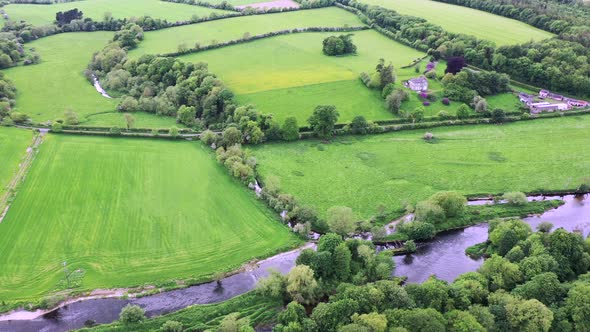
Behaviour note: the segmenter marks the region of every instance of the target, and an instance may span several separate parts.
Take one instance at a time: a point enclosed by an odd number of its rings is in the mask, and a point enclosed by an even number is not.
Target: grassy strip
[[[483,257],[486,253],[488,246],[488,241],[480,243],[474,245],[467,248],[466,247],[465,253],[469,256],[473,258],[478,258]]]
[[[540,201],[530,202],[523,206],[517,206],[506,204],[478,205],[468,206],[464,215],[456,218],[450,219],[443,223],[437,225],[437,232],[470,226],[498,218],[525,217],[534,214],[540,214],[552,209],[556,208],[564,204],[564,202],[560,200],[550,200],[546,201]]]
[[[461,216],[455,218],[449,219],[442,223],[436,225],[436,229],[437,233],[445,232],[450,230],[463,228],[486,222],[498,218],[525,217],[534,214],[540,214],[552,209],[557,208],[565,203],[560,200],[550,200],[546,201],[538,201],[530,202],[523,206],[516,206],[507,204],[477,205],[467,206],[465,213]],[[402,241],[408,239],[406,235],[401,233],[395,232],[379,242],[396,241]]]
[[[241,318],[247,317],[252,325],[270,324],[275,321],[275,318],[282,306],[282,302],[256,295],[251,292],[217,304],[207,305],[194,305],[173,313],[149,319],[137,325],[124,325],[119,322],[80,330],[81,331],[157,331],[167,321],[171,320],[180,322],[183,326],[184,330],[189,331],[215,330],[221,320],[227,315],[235,312],[239,312]]]

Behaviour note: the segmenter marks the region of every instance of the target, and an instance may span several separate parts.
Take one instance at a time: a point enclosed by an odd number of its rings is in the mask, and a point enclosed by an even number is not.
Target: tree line
[[[260,283],[258,292],[265,296],[280,297],[288,304],[278,317],[278,325],[272,330],[277,332],[296,331],[314,332],[319,331],[357,332],[414,331],[418,332],[503,331],[587,331],[590,327],[590,276],[587,271],[590,266],[589,243],[580,234],[558,229],[551,233],[552,224],[542,223],[535,233],[528,224],[519,220],[495,220],[490,223],[488,247],[489,257],[477,271],[463,274],[451,283],[432,277],[423,283],[402,285],[399,279],[391,277],[392,266],[374,252],[370,244],[357,240],[343,241],[339,236],[328,234],[320,238],[317,253],[306,249],[297,260],[297,267],[286,277],[275,274]],[[328,294],[327,301],[317,304],[317,296]]]
[[[21,122],[27,119],[26,115],[18,112],[14,112],[13,109],[15,107],[16,103],[15,99],[17,90],[13,82],[5,77],[4,73],[0,71],[0,120],[2,125],[11,125],[15,122]]]
[[[494,42],[481,40],[471,36],[446,32],[440,26],[429,23],[425,19],[400,14],[395,11],[376,6],[371,6],[352,0],[339,0],[341,5],[360,16],[361,20],[369,25],[374,24],[375,29],[395,40],[427,53],[437,59],[445,59],[458,56],[464,57],[467,63],[483,69],[505,73],[516,79],[552,90],[579,96],[590,96],[590,49],[579,42],[559,39],[551,39],[539,42],[531,42],[520,45],[497,47]]]

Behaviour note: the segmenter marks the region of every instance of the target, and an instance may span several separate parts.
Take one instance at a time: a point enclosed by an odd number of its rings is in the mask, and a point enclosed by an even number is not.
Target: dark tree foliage
[[[333,134],[334,128],[339,116],[335,106],[331,105],[318,105],[315,109],[312,115],[308,120],[308,122],[313,130],[315,135],[323,139],[329,139]]]
[[[62,26],[70,23],[74,20],[78,20],[82,19],[83,15],[82,11],[80,11],[76,8],[64,12],[60,12],[56,13],[56,21],[58,26]]]
[[[328,37],[323,40],[323,50],[324,54],[331,56],[350,54],[356,53],[356,47],[352,41],[352,34],[346,34],[348,35],[332,36]]]
[[[559,38],[548,39],[544,41],[498,47],[493,42],[481,40],[471,36],[446,32],[439,26],[429,23],[424,19],[400,14],[394,11],[380,7],[367,5],[354,0],[338,0],[342,4],[354,7],[362,12],[366,22],[375,24],[375,28],[392,39],[425,52],[436,58],[464,57],[466,63],[483,69],[509,74],[514,79],[554,91],[584,97],[590,97],[590,34],[590,19],[578,19],[574,21],[576,25],[566,29],[557,28],[563,21],[555,20],[553,26],[561,32]],[[590,7],[571,6],[568,4],[555,7],[552,15],[574,20],[577,13],[589,16]],[[496,2],[477,0],[452,0],[464,4],[485,2],[487,6],[501,6]],[[515,8],[514,11],[521,15],[536,16],[533,10]],[[524,1],[510,0],[501,0],[500,3],[517,2],[522,4],[531,3],[545,3],[545,1],[531,0]],[[552,21],[548,17],[541,14],[537,18]]]
[[[0,120],[10,115],[11,111],[15,104],[16,90],[14,83],[5,77],[3,72],[0,72]]]
[[[582,236],[559,229],[551,234],[530,232],[530,226],[524,234],[526,239],[519,242],[523,247],[524,261],[551,255],[558,257],[567,271],[562,278],[558,273],[540,270],[534,273],[531,278],[522,278],[522,270],[530,267],[509,262],[506,258],[495,254],[488,258],[477,272],[463,274],[450,284],[433,276],[421,284],[400,284],[399,280],[381,280],[374,282],[366,278],[375,264],[370,261],[380,259],[379,255],[372,256],[367,249],[371,242],[348,240],[342,243],[339,237],[330,235],[321,244],[320,251],[307,250],[301,255],[306,257],[299,260],[311,262],[326,254],[336,253],[345,248],[349,248],[342,257],[349,260],[352,277],[351,282],[332,276],[330,281],[320,278],[323,293],[329,295],[324,302],[307,312],[299,305],[291,303],[279,317],[279,324],[273,331],[277,332],[310,331],[417,331],[428,332],[451,331],[587,331],[590,327],[590,276],[587,272],[588,257]],[[497,220],[489,227],[492,232],[507,226],[506,221]],[[335,262],[321,260],[323,264],[331,265]],[[317,267],[320,272],[330,268]],[[497,248],[489,248],[493,254]],[[333,264],[332,271],[339,270]],[[523,233],[516,227],[514,232]],[[512,221],[514,227],[520,224]],[[504,236],[511,237],[506,231]]]
[[[447,68],[445,69],[445,73],[457,74],[459,72],[466,66],[465,58],[461,56],[456,56],[454,57],[449,57],[447,60]]]

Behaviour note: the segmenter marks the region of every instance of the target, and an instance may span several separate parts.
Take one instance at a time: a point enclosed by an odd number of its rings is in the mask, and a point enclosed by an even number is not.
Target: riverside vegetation
[[[250,331],[257,325],[272,326],[274,331],[584,331],[589,328],[587,275],[590,264],[588,239],[545,224],[536,232],[516,218],[547,211],[563,203],[557,200],[524,203],[524,192],[589,193],[588,155],[588,110],[531,115],[516,92],[537,94],[541,87],[579,99],[589,98],[587,6],[569,1],[508,1],[491,8],[477,1],[300,0],[298,8],[234,9],[244,1],[135,1],[90,0],[59,3],[37,0],[3,3],[4,24],[0,36],[0,152],[0,193],[14,177],[32,139],[29,130],[43,130],[32,166],[13,194],[0,228],[0,284],[0,309],[54,307],[64,300],[101,288],[172,289],[217,279],[249,262],[304,244],[312,230],[318,233],[317,250],[304,249],[289,274],[272,273],[252,292],[216,305],[196,306],[158,317],[146,318],[142,307],[126,306],[117,323],[89,328],[104,331],[174,331],[193,330]],[[487,257],[481,268],[448,283],[432,277],[422,284],[404,284],[404,278],[395,278],[394,251],[376,247],[376,243],[407,240],[402,250],[412,252],[439,232],[489,221],[489,241],[467,251]],[[506,203],[471,207],[464,198],[494,195]],[[429,88],[414,92],[405,80],[425,76]],[[372,240],[354,239],[372,234]],[[414,217],[397,220],[408,212]]]

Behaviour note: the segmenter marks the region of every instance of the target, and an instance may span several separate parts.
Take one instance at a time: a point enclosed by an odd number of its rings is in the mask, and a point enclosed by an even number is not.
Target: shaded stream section
[[[176,311],[195,304],[207,304],[221,302],[254,289],[258,279],[268,276],[268,269],[273,268],[285,274],[292,268],[301,249],[278,255],[258,263],[256,267],[223,279],[221,286],[214,282],[158,294],[137,299],[98,299],[82,301],[70,304],[36,319],[25,321],[0,321],[0,332],[27,332],[31,331],[58,332],[66,331],[83,327],[86,320],[94,320],[100,324],[117,320],[120,310],[129,303],[140,305],[145,309],[148,316],[160,315]],[[441,233],[433,240],[420,247],[418,251],[411,255],[395,257],[396,266],[395,276],[408,276],[408,282],[419,283],[434,275],[441,279],[451,282],[461,274],[475,270],[483,263],[483,259],[474,260],[465,255],[464,251],[467,247],[487,240],[488,224],[481,224],[463,229]],[[535,229],[538,224],[544,221],[549,221],[554,225],[554,229],[563,228],[569,231],[581,231],[586,237],[590,232],[590,197],[564,196],[565,204],[540,216],[536,216],[523,219]],[[472,204],[485,204],[484,200]],[[555,199],[561,197],[547,197],[544,199]],[[306,247],[314,246],[310,243]]]

